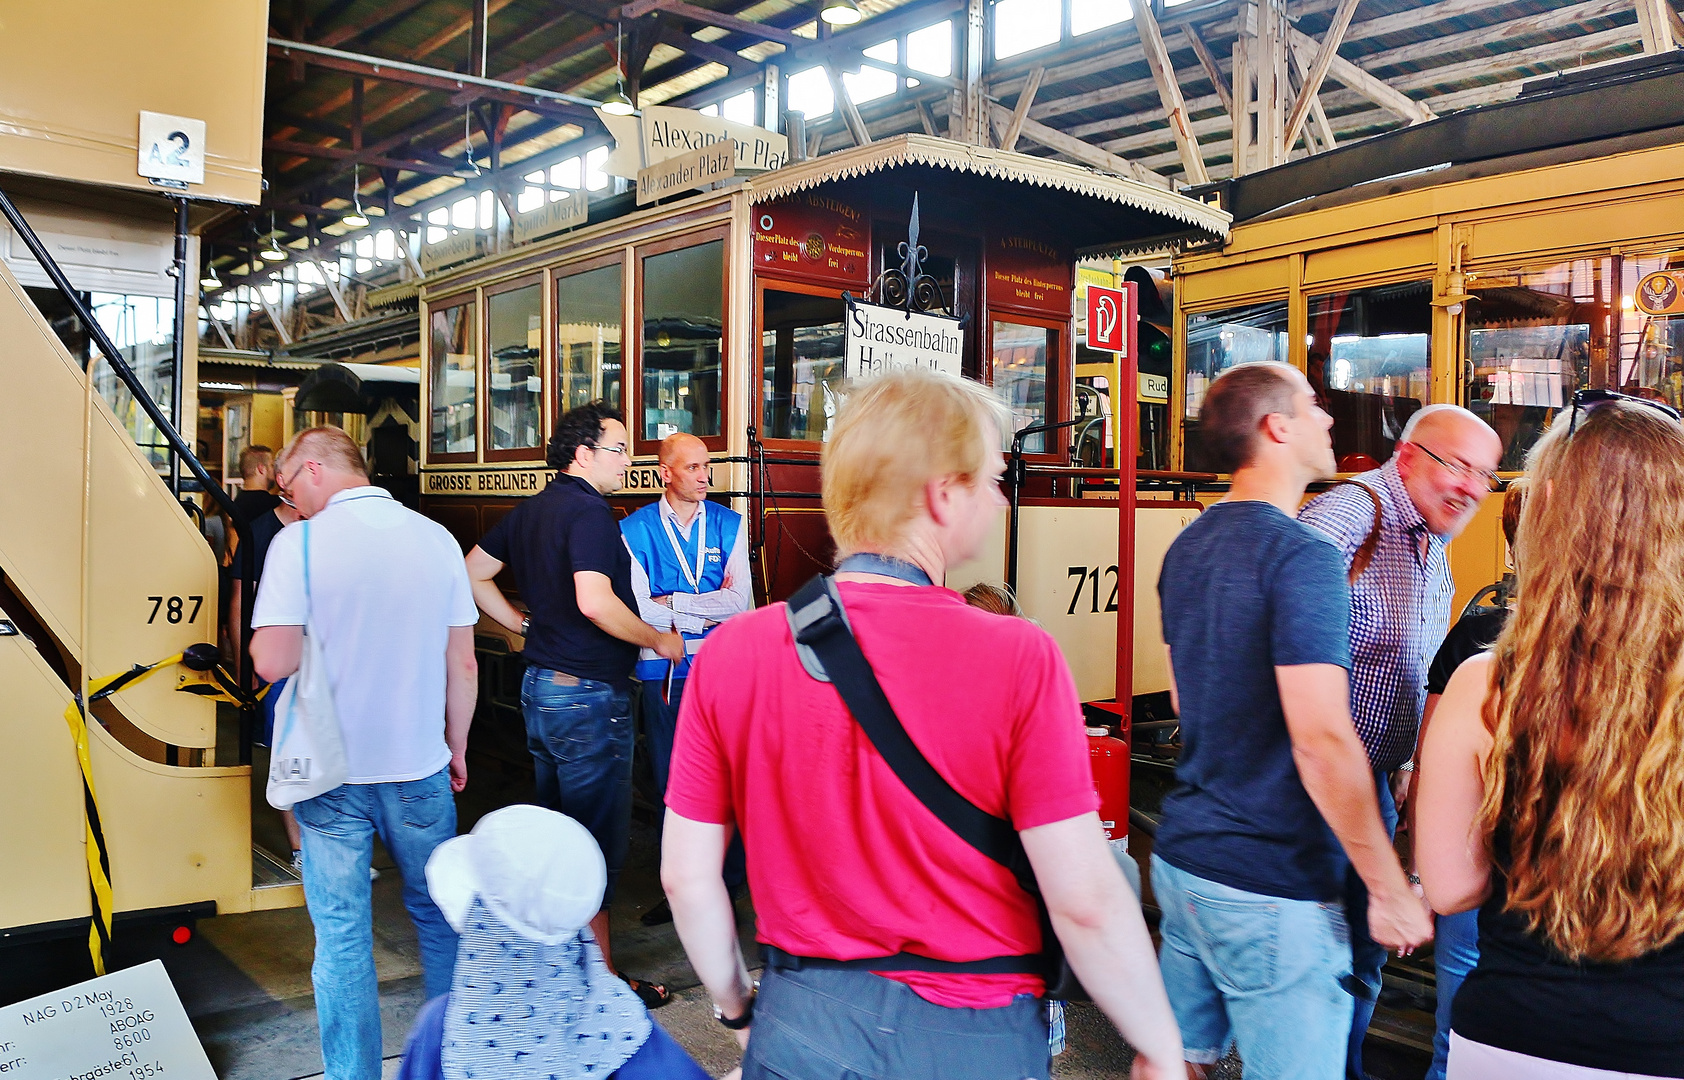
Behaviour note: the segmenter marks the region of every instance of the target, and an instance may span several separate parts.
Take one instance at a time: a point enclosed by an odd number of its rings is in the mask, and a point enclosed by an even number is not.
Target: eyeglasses
[[[1501,488],[1501,480],[1495,472],[1476,468],[1457,462],[1448,461],[1420,443],[1412,443],[1420,450],[1443,468],[1459,477],[1483,479],[1488,490],[1494,492]]]
[[[283,479],[277,474],[276,482],[277,486],[284,495],[289,494],[292,485],[311,462],[306,460],[300,462],[293,472],[290,480]]]
[[[594,450],[604,451],[625,456],[629,459],[631,455],[627,444],[621,444],[617,446],[608,446],[597,444],[585,444]]]
[[[1680,419],[1679,411],[1667,403],[1633,395],[1629,395],[1610,390],[1586,388],[1576,391],[1572,398],[1572,408],[1567,436],[1571,438],[1576,428],[1577,417],[1581,412],[1588,413],[1612,401],[1622,401],[1636,403],[1656,410],[1676,421]]]

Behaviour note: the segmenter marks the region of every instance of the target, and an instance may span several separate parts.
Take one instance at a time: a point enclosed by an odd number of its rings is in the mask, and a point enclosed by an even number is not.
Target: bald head
[[[661,441],[659,453],[659,471],[669,502],[685,521],[697,505],[706,499],[709,488],[709,452],[702,440],[688,433],[674,433]]]
[[[1407,493],[1432,532],[1448,539],[1458,535],[1472,518],[1483,500],[1490,492],[1490,479],[1502,458],[1502,439],[1480,418],[1465,408],[1449,404],[1432,404],[1420,410],[1407,422],[1393,457]]]

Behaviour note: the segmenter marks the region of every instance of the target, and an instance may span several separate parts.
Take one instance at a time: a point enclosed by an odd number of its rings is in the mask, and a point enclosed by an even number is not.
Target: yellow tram
[[[625,410],[636,457],[616,502],[627,511],[661,490],[654,459],[659,439],[676,430],[700,436],[713,453],[715,493],[749,517],[758,598],[780,600],[830,562],[832,550],[818,503],[818,461],[828,417],[847,377],[845,314],[899,264],[912,227],[935,300],[959,341],[959,373],[993,385],[1011,405],[1015,429],[1044,428],[1024,435],[1019,504],[987,557],[950,575],[950,584],[1016,579],[1020,604],[1059,639],[1086,701],[1131,696],[1117,679],[1158,690],[1166,688],[1151,577],[1168,542],[1199,508],[1170,494],[1140,504],[1135,531],[1148,575],[1137,589],[1134,558],[1119,559],[1119,484],[1134,494],[1134,454],[1124,454],[1124,469],[1072,465],[1072,449],[1109,407],[1088,371],[1095,359],[1079,345],[1073,308],[1078,258],[1221,240],[1228,215],[1202,202],[1072,165],[918,135],[902,135],[755,175],[737,184],[637,211],[626,197],[590,207],[604,220],[428,278],[421,288],[423,360],[421,507],[469,547],[520,499],[548,483],[543,447],[557,412],[602,397]],[[1106,383],[1134,389],[1132,356]],[[482,637],[520,644],[487,622]],[[1133,446],[1134,409],[1121,417]],[[1117,642],[1119,618],[1136,633]]]
[[[1581,387],[1609,387],[1680,403],[1684,385],[1684,67],[1673,58],[1643,58],[1529,82],[1513,101],[1455,114],[1203,190],[1236,216],[1227,242],[1176,257],[1173,462],[1194,471],[1205,465],[1196,418],[1204,390],[1223,369],[1248,360],[1282,359],[1304,370],[1335,420],[1333,435],[1341,470],[1355,473],[1385,460],[1410,413],[1430,402],[1461,403],[1486,419],[1504,440],[1503,472],[1515,472],[1548,420]],[[1503,576],[1500,500],[1492,499],[1450,549],[1459,609],[1479,588]]]

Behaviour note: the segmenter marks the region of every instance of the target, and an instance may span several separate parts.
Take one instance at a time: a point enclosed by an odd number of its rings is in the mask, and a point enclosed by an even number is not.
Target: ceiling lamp
[[[625,91],[624,82],[623,49],[621,43],[621,26],[617,23],[616,30],[616,66],[617,86],[616,91],[605,99],[601,106],[603,112],[617,116],[626,116],[634,114],[637,109]]]
[[[222,284],[213,266],[214,252],[207,244],[205,267],[200,282],[202,289],[209,290],[221,289]]]
[[[360,203],[360,165],[354,163],[353,204],[352,212],[341,219],[343,224],[352,229],[366,228],[369,224],[369,220],[363,212]]]
[[[281,262],[287,260],[287,255],[280,247],[276,238],[278,230],[274,210],[271,214],[271,228],[267,244],[259,252],[259,256],[262,260],[270,262]]]
[[[831,26],[844,26],[856,24],[864,17],[855,0],[825,0],[820,12],[820,18]]]

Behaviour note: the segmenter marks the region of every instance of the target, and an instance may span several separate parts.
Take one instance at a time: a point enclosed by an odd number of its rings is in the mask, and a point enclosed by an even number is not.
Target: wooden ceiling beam
[[[360,152],[341,147],[333,147],[275,139],[264,139],[263,146],[265,151],[365,164],[380,168],[389,168],[430,175],[453,175],[452,168],[439,164],[413,160],[394,159],[366,152]]]

